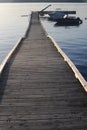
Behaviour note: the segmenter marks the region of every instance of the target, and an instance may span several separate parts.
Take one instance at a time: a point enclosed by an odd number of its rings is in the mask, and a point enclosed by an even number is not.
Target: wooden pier
[[[0,130],[87,130],[87,94],[80,83],[75,77],[74,73],[73,72],[69,66],[64,60],[62,56],[58,52],[56,48],[53,44],[51,40],[47,37],[38,17],[38,13],[37,12],[33,12],[32,14],[31,21],[29,28],[27,31],[26,38],[22,39],[20,43],[16,48],[13,54],[12,53],[9,59],[8,57],[8,61],[4,67],[4,68],[1,74],[0,81]]]

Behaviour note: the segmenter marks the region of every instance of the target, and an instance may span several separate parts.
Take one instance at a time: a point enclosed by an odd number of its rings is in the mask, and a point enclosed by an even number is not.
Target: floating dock
[[[55,12],[64,13],[66,15],[72,14],[76,14],[76,11],[57,11]],[[49,14],[54,12],[56,11],[40,11],[39,14],[43,16],[44,15]]]
[[[26,34],[26,37],[22,39],[18,42],[14,48],[7,57],[1,66],[0,89],[0,130],[87,130],[87,94],[78,79],[76,79],[75,75],[72,70],[54,45],[52,39],[47,37],[46,33],[41,24],[37,12],[33,12],[31,18],[29,27]]]

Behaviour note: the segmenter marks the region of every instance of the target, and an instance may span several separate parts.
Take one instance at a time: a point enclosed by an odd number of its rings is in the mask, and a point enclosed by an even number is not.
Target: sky
[[[87,2],[87,0],[0,0],[0,2]]]

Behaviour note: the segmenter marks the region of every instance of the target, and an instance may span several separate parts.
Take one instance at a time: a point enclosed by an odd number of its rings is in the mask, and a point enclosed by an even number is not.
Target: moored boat
[[[77,26],[81,24],[82,24],[82,20],[78,17],[65,17],[67,18],[63,18],[57,19],[56,23],[57,21],[56,25],[61,26]]]

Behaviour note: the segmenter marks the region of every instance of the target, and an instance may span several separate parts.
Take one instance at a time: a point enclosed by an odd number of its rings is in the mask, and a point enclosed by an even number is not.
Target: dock
[[[66,15],[73,14],[73,15],[76,14],[76,11],[41,11],[38,13],[42,16],[47,15],[45,14],[50,14],[54,12],[57,12],[62,13]]]
[[[79,80],[76,78],[74,73],[71,68],[60,54],[50,38],[47,35],[41,23],[37,12],[32,12],[30,23],[24,38],[22,38],[15,48],[10,54],[2,65],[2,69],[0,77],[0,130],[87,130],[87,94]]]

